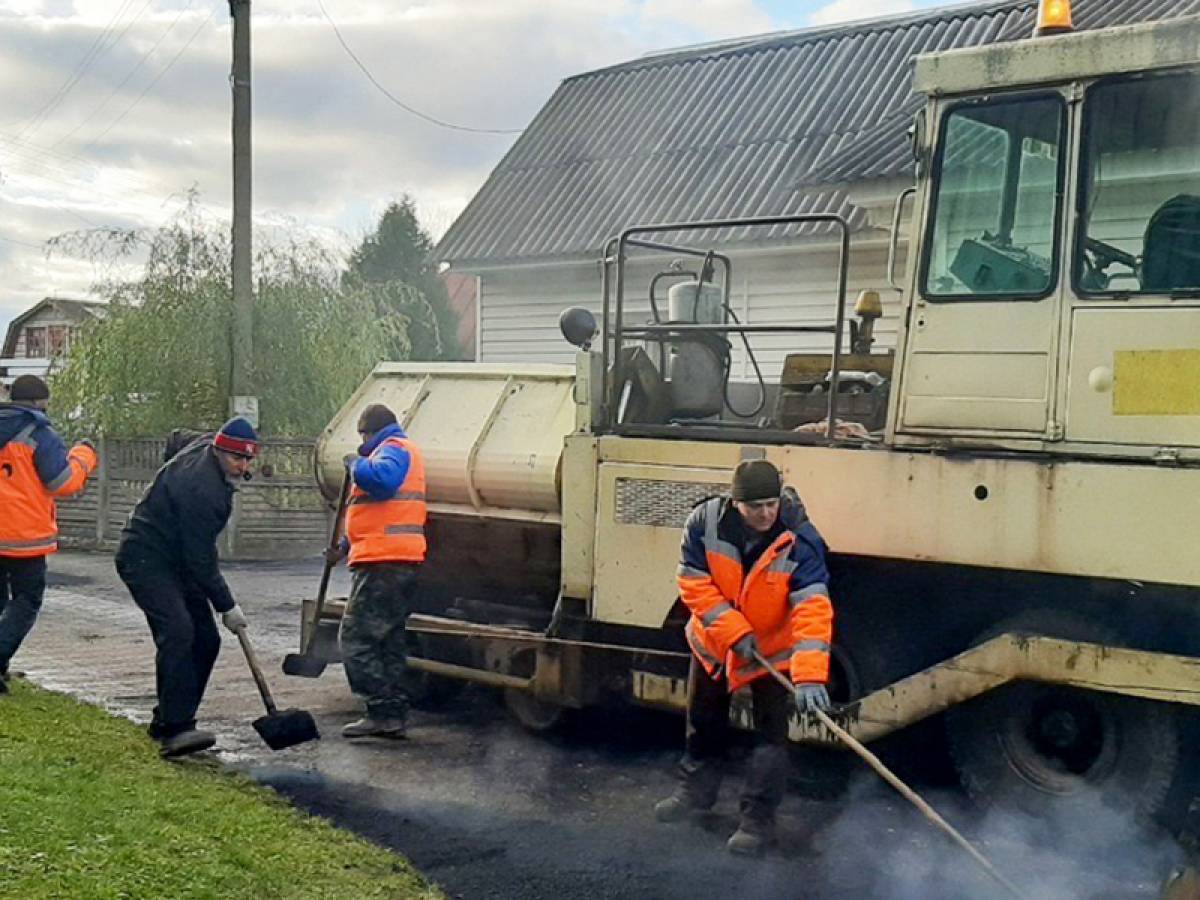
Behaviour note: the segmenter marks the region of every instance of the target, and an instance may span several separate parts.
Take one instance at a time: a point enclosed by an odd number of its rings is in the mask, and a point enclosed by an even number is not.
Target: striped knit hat
[[[253,459],[258,453],[258,436],[249,421],[243,417],[235,417],[224,424],[213,440],[213,446],[217,449]]]

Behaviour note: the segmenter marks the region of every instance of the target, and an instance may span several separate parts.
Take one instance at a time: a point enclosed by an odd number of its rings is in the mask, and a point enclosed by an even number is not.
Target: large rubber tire
[[[1149,817],[1161,811],[1179,763],[1180,739],[1175,711],[1168,705],[1124,696],[1043,683],[1023,682],[1001,687],[950,710],[945,716],[950,752],[963,787],[980,806],[1016,809],[1039,817],[1056,810],[1091,809],[1098,802]],[[987,631],[977,644],[1009,631],[1091,642],[1121,644],[1115,629],[1082,617],[1051,610],[1030,610]]]

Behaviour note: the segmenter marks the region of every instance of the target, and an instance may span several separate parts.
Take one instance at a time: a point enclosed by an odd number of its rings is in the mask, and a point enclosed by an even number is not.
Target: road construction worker
[[[46,557],[57,550],[57,523],[55,498],[72,496],[83,489],[98,460],[90,442],[78,443],[68,451],[44,414],[50,395],[44,380],[32,375],[21,375],[13,381],[9,402],[0,403],[0,693],[6,693],[10,661],[34,625],[43,601],[46,582]]]
[[[779,470],[765,459],[741,462],[733,477],[731,499],[713,498],[695,507],[685,525],[677,578],[681,599],[691,614],[685,632],[692,654],[688,685],[685,749],[675,793],[655,806],[656,819],[672,823],[715,804],[721,779],[719,764],[729,740],[730,693],[748,685],[752,693],[754,727],[760,744],[751,756],[741,797],[739,826],[726,845],[733,854],[757,855],[774,840],[775,813],[783,797],[787,777],[789,716],[794,706],[802,715],[831,706],[826,688],[833,619],[823,541],[793,489],[783,487]],[[757,660],[757,655],[791,678],[794,688],[791,696]]]
[[[249,468],[259,449],[258,437],[247,419],[235,416],[217,432],[199,437],[173,455],[159,471],[137,504],[123,530],[116,557],[117,572],[146,617],[156,648],[156,706],[148,732],[166,757],[186,755],[212,747],[216,736],[196,727],[196,715],[221,644],[213,615],[214,609],[232,633],[247,622],[219,569],[216,543],[231,514],[236,483],[249,476]]]
[[[399,425],[393,412],[382,404],[369,405],[356,423],[361,443],[348,471],[352,481],[346,514],[346,535],[340,547],[329,552],[332,563],[347,556],[353,583],[338,637],[349,688],[365,702],[365,716],[344,726],[342,733],[347,739],[373,736],[397,738],[405,736],[409,697],[405,687],[407,642],[405,623],[420,566],[426,555],[425,523],[426,517],[424,460],[420,452]]]

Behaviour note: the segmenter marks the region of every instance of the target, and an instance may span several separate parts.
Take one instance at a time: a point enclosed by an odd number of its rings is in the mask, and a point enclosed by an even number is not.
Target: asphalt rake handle
[[[817,710],[813,713],[823,725],[856,754],[882,778],[915,806],[923,815],[969,855],[987,874],[1013,896],[1024,900],[1027,896],[1000,873],[991,862],[919,795],[882,763],[874,753],[839,725],[825,711]],[[756,649],[753,657],[762,666],[790,693],[794,691],[794,686],[790,680],[770,664]]]

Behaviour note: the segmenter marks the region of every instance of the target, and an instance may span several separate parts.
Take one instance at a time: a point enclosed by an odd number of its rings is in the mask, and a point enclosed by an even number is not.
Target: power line
[[[40,250],[44,250],[44,244],[36,244],[0,235],[0,241],[4,241],[10,243],[32,248]]]
[[[179,50],[146,86],[134,101],[105,128],[81,149],[86,150],[92,148],[132,111],[158,82],[173,66],[199,35],[204,28],[212,19],[215,14],[214,9],[198,26]]]
[[[53,110],[58,107],[82,78],[88,67],[105,53],[126,33],[137,17],[132,18],[124,30],[112,43],[106,43],[107,38],[117,23],[131,6],[134,0],[124,0],[121,6],[93,41],[88,50],[72,72],[51,98],[33,118],[19,132],[20,136],[33,135]],[[147,8],[153,0],[148,0],[138,15]]]
[[[343,37],[337,25],[326,10],[322,0],[316,0],[322,13],[331,26],[341,46],[372,84],[391,102],[413,115],[437,126],[458,131],[485,134],[520,134],[524,129],[495,129],[479,128],[451,123],[423,112],[407,104],[396,97],[382,85],[349,46]]]
[[[89,182],[83,174],[49,158],[56,156],[65,161],[75,161],[85,170],[90,170],[98,175],[102,173],[96,165],[78,157],[68,157],[31,144],[18,146],[0,147],[0,152],[17,163],[27,167],[35,167],[29,174],[65,185],[85,188],[90,191],[115,198],[114,194],[106,194],[94,184]],[[103,174],[116,179],[133,192],[145,192],[144,187],[131,176],[115,169],[106,169]],[[0,144],[14,142],[13,138],[0,135]]]
[[[157,50],[192,6],[196,0],[188,0],[187,4],[175,17],[151,47],[141,55],[137,62],[114,88],[100,105],[95,108],[81,121],[55,141],[51,146],[58,147],[96,117],[134,76]]]

